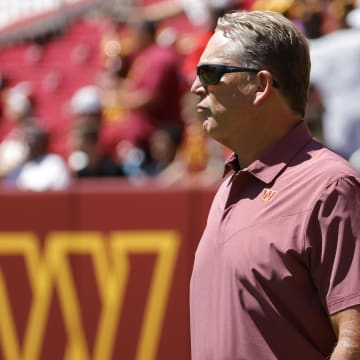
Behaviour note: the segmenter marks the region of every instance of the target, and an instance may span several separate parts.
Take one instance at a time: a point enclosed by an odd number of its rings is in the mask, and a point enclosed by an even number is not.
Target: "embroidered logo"
[[[264,188],[261,195],[261,199],[265,202],[271,202],[273,200],[277,193],[277,191],[272,189]]]

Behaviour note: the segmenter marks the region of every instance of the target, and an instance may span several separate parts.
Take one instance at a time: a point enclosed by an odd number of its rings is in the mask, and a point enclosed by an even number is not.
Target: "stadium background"
[[[24,191],[3,185],[0,190],[0,360],[43,360],[134,359],[141,360],[190,359],[188,300],[188,287],[195,249],[206,221],[207,212],[221,173],[217,165],[209,173],[207,164],[187,172],[174,183],[164,183],[151,179],[96,178],[74,181],[62,191]],[[25,81],[31,84],[31,96],[36,99],[37,117],[54,133],[50,150],[63,155],[67,124],[71,121],[66,110],[75,91],[84,86],[95,83],[104,66],[104,42],[114,40],[127,42],[117,33],[114,39],[113,22],[122,26],[135,10],[153,4],[157,0],[55,0],[51,1],[21,0],[2,0],[0,4],[0,73],[6,81],[5,89]],[[162,42],[175,46],[183,59],[204,31],[203,27],[190,21],[184,12],[161,20]],[[348,10],[354,6],[354,1],[323,1],[322,6],[327,12],[315,37],[337,29]],[[280,11],[296,20],[299,3],[310,8],[312,1],[236,1],[236,8],[248,9],[254,6]],[[307,115],[314,132],[321,140],[321,111],[313,93],[312,106]],[[200,139],[195,152],[199,157],[210,151],[201,147],[212,146]],[[227,153],[227,149],[220,149],[221,161]],[[212,158],[206,157],[205,162],[211,163]]]

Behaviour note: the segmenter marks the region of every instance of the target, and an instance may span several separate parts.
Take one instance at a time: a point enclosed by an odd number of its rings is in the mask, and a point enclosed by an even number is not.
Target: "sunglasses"
[[[227,73],[244,72],[259,72],[259,70],[254,68],[233,66],[218,64],[202,64],[197,66],[197,75],[200,81],[203,86],[215,85],[219,83],[222,76]],[[273,84],[274,87],[278,87],[277,81],[274,81]]]

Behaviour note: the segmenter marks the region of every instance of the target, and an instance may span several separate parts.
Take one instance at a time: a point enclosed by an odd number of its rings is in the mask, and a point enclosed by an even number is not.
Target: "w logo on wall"
[[[56,350],[56,359],[73,360],[107,360],[120,358],[119,352],[124,354],[124,347],[129,347],[132,339],[126,334],[130,331],[138,334],[134,341],[132,358],[136,360],[150,360],[155,359],[168,303],[176,261],[178,256],[179,239],[176,233],[171,231],[113,231],[106,236],[99,232],[59,232],[49,233],[42,244],[34,233],[0,233],[0,359],[11,360],[35,360],[44,359],[43,351],[50,342]],[[17,287],[26,288],[29,296],[18,296],[19,289],[13,286],[11,277],[15,272],[20,273],[25,281],[17,283]],[[140,321],[127,321],[130,311],[141,314],[135,318]],[[57,314],[56,323],[51,321],[53,314]]]

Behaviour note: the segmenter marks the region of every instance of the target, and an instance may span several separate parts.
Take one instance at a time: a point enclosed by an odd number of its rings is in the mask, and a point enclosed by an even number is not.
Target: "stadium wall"
[[[57,360],[105,360],[109,359],[136,360],[190,360],[188,289],[195,249],[203,229],[214,189],[177,187],[165,189],[157,186],[136,186],[117,181],[84,181],[63,192],[33,193],[1,190],[0,198],[0,295],[0,359]]]

